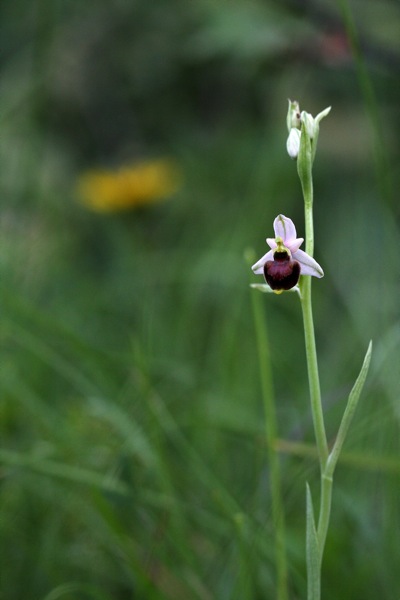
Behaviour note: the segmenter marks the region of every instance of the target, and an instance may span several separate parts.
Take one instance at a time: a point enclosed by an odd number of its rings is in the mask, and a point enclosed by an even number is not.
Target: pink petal
[[[300,263],[302,275],[309,275],[314,276],[320,278],[324,276],[324,273],[320,265],[310,256],[305,252],[301,250],[297,250],[292,256],[294,260],[296,260]]]
[[[268,245],[269,245],[271,249],[275,249],[277,246],[277,242],[276,244],[275,238],[267,238],[266,241]]]
[[[294,224],[292,220],[288,218],[283,215],[278,215],[274,221],[274,228],[275,236],[278,237],[278,236],[282,238],[284,245],[287,241],[296,240],[296,229]]]
[[[252,266],[252,269],[255,274],[263,274],[263,270],[265,263],[269,260],[273,260],[273,251],[271,250],[267,253]]]
[[[291,240],[286,242],[286,244],[287,248],[291,251],[292,255],[296,252],[297,252],[304,240],[303,238],[296,238],[298,239]]]

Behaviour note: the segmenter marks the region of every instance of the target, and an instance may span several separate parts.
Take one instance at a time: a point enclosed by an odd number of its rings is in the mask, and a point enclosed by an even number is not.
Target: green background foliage
[[[274,598],[274,559],[268,469],[251,294],[248,283],[256,281],[244,257],[247,250],[261,257],[276,214],[282,213],[294,219],[300,236],[304,234],[303,206],[295,165],[285,153],[287,97],[298,100],[312,115],[332,104],[332,113],[322,122],[315,168],[315,255],[326,277],[313,283],[317,342],[328,434],[333,442],[348,393],[359,370],[369,339],[375,340],[371,371],[336,475],[332,520],[323,567],[323,600],[394,598],[399,597],[399,342],[399,210],[397,201],[399,152],[400,7],[395,1],[307,2],[263,0],[136,1],[4,0],[0,6],[0,157],[1,239],[0,484],[1,596],[6,600],[54,600],[59,598],[209,600]],[[279,422],[281,452],[291,599],[305,598],[305,480],[317,493],[318,475],[308,397],[301,314],[295,294],[262,296],[268,325]],[[168,202],[119,214],[95,214],[76,202],[75,180],[86,168],[113,168],[142,158],[173,157],[182,168],[184,184]],[[354,20],[356,38],[346,22],[346,8]]]

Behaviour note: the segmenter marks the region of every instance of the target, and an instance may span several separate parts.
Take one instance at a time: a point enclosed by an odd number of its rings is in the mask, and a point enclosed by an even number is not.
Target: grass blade
[[[310,489],[307,482],[306,495],[306,549],[307,571],[307,600],[320,600],[320,556],[317,533],[315,523],[312,499]]]

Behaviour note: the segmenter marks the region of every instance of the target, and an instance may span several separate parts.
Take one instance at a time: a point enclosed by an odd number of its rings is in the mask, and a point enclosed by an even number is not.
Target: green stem
[[[270,354],[266,319],[264,315],[260,294],[252,294],[254,316],[257,340],[260,372],[265,419],[265,430],[267,445],[268,460],[270,472],[270,482],[272,513],[275,535],[275,556],[277,576],[276,595],[277,600],[288,600],[288,585],[287,562],[285,543],[285,523],[281,487],[281,477],[279,457],[275,447],[277,438],[277,423]]]
[[[320,466],[321,481],[320,506],[318,524],[316,535],[317,541],[314,548],[317,553],[317,564],[308,562],[312,559],[307,558],[308,588],[313,600],[320,600],[322,558],[330,519],[333,479],[327,472],[329,453],[323,414],[315,337],[312,307],[312,282],[310,276],[301,277],[300,288],[301,292],[300,296],[303,318],[308,375],[312,416]],[[298,170],[303,192],[305,207],[306,252],[313,257],[314,243],[313,212],[313,190],[312,169],[313,155],[310,140],[303,127],[301,146],[298,161]]]
[[[310,276],[302,277],[301,286],[301,302],[303,317],[307,363],[311,405],[314,428],[319,457],[321,472],[323,472],[329,455],[329,451],[326,436],[322,406],[317,356],[312,309],[312,301],[311,288],[312,282]],[[307,158],[304,163],[308,166],[301,171],[301,179],[305,204],[305,221],[306,243],[306,252],[313,257],[314,243],[313,212],[313,191],[310,152],[309,150]]]
[[[320,509],[318,525],[317,531],[320,554],[321,562],[322,564],[322,560],[324,549],[329,524],[331,509],[333,477],[321,472],[321,488]]]
[[[319,545],[320,557],[321,563],[329,523],[331,506],[332,488],[332,478],[325,473],[327,466],[329,454],[323,415],[315,338],[312,310],[311,295],[311,277],[305,277],[302,283],[301,294],[301,302],[303,315],[305,338],[311,405],[313,421],[321,472],[321,484],[320,508],[317,532]]]
[[[303,317],[305,340],[309,385],[312,415],[321,471],[322,473],[329,457],[329,451],[326,436],[322,407],[317,355],[316,349],[311,296],[311,277],[306,276],[302,282],[301,289],[301,302]]]
[[[306,241],[305,251],[311,256],[313,256],[314,250],[314,233],[313,218],[312,201],[313,193],[313,189],[311,186],[310,190],[311,198],[311,204],[305,207],[305,221]]]

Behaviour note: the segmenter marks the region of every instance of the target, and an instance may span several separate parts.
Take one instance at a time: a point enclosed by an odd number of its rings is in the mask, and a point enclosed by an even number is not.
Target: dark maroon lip
[[[279,252],[280,251],[274,253],[273,260],[266,262],[264,266],[264,276],[266,281],[272,290],[278,291],[289,290],[293,288],[298,283],[301,270],[299,262],[291,258],[287,251]]]

